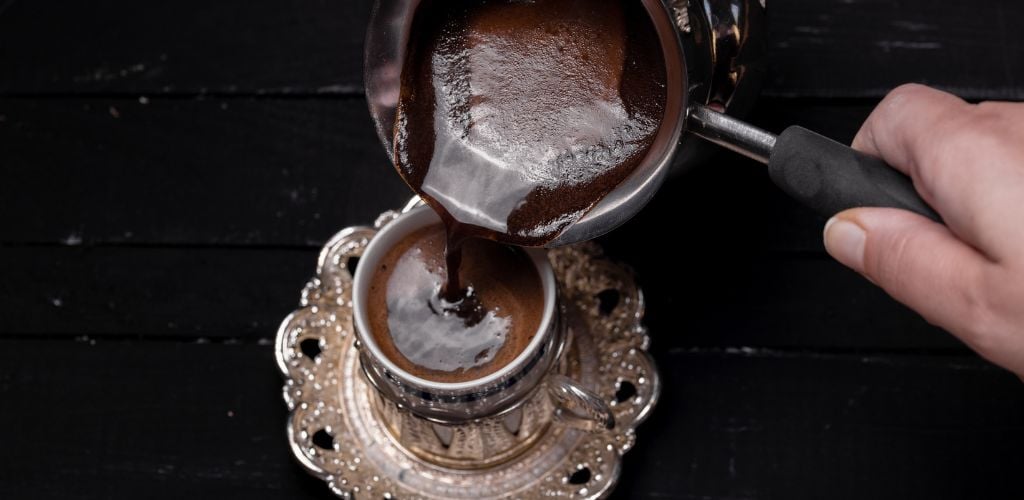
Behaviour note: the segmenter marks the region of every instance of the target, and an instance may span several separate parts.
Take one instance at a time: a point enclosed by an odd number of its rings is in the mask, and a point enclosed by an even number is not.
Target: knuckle
[[[997,149],[999,140],[998,127],[991,118],[984,116],[976,116],[972,113],[965,116],[951,120],[944,124],[935,125],[933,147],[922,149],[921,156],[923,161],[918,166],[918,179],[921,183],[921,187],[927,194],[934,195],[952,189],[960,190],[964,188],[963,182],[970,180],[975,169],[988,167],[985,163],[977,161],[978,151]]]
[[[887,101],[891,102],[898,102],[910,99],[914,99],[925,95],[934,91],[927,86],[915,83],[907,83],[899,86],[890,91],[883,100],[883,102]]]
[[[908,104],[924,97],[929,90],[927,87],[917,84],[904,84],[890,91],[882,100],[869,118],[869,120],[888,121],[893,117],[901,116],[904,110]]]
[[[929,90],[922,85],[916,84],[903,84],[891,90],[879,103],[869,117],[868,121],[888,121],[894,117],[901,116],[907,105],[924,98]]]

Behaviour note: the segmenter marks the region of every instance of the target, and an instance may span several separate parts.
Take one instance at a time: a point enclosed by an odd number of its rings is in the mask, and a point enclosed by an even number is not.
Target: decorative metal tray
[[[372,227],[346,228],[329,241],[320,254],[316,275],[303,289],[299,308],[286,318],[278,331],[275,350],[278,365],[285,378],[284,398],[290,412],[287,433],[294,457],[309,473],[323,480],[341,498],[598,498],[609,494],[619,477],[621,457],[634,445],[634,431],[654,407],[660,391],[659,375],[647,351],[649,340],[641,323],[644,309],[643,297],[628,269],[604,258],[598,246],[587,244],[553,250],[549,253],[576,334],[568,360],[575,379],[611,404],[617,424],[613,431],[591,433],[555,425],[529,450],[500,466],[473,470],[449,469],[425,462],[400,446],[378,419],[369,400],[370,387],[361,372],[352,324],[351,299],[352,269],[376,230],[399,215],[395,212],[387,212]]]

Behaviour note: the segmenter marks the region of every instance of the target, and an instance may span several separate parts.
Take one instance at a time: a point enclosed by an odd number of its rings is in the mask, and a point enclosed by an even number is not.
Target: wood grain
[[[623,481],[614,498],[810,499],[1007,498],[1017,495],[1016,471],[1024,463],[1018,451],[1024,437],[1024,392],[1017,377],[989,368],[983,363],[957,357],[876,357],[781,355],[769,351],[745,354],[679,353],[659,359],[669,392],[651,421],[640,428],[636,456],[626,460]]]
[[[904,1],[876,0],[809,0],[805,1],[774,1],[769,5],[770,75],[765,87],[765,94],[780,96],[853,97],[879,97],[898,84],[909,82],[925,83],[945,89],[969,99],[1024,99],[1024,39],[1019,34],[1019,28],[1024,22],[1024,11],[1016,0],[992,0],[982,3],[951,0],[914,0]]]
[[[0,21],[0,92],[8,94],[53,94],[110,93],[149,94],[349,94],[361,92],[362,43],[372,3],[368,0],[291,0],[268,2],[187,0],[170,3],[153,1],[107,0],[91,2],[67,2],[46,0],[6,2]]]
[[[245,2],[237,0],[210,2],[191,0],[169,4],[151,1],[107,0],[100,2],[8,1],[0,19],[0,93],[11,95],[77,94],[186,95],[208,94],[279,95],[350,95],[360,92],[362,84],[362,44],[372,0]],[[1016,0],[990,0],[983,4],[945,0],[781,0],[770,3],[767,27],[769,76],[763,89],[767,96],[880,97],[892,87],[910,81],[930,83],[974,99],[1024,99],[1024,42],[1016,31],[1024,22],[1024,13]]]
[[[333,100],[281,100],[161,99],[142,103],[137,100],[47,100],[19,99],[0,101],[0,144],[0,162],[4,167],[4,182],[0,184],[2,241],[9,242],[89,244],[93,243],[317,246],[343,226],[370,223],[381,211],[403,205],[412,195],[393,170],[375,134],[362,98]]]
[[[281,320],[297,306],[302,286],[314,275],[317,253],[311,250],[289,249],[70,247],[0,247],[0,318],[0,336],[71,339],[77,337],[105,338],[178,339],[185,341],[213,338],[270,340]]]

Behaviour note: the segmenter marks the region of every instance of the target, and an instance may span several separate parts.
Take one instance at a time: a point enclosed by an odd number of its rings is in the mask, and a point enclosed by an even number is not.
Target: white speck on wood
[[[894,27],[903,29],[914,32],[933,31],[938,30],[937,26],[930,24],[911,21],[891,21],[890,24]]]
[[[81,245],[83,241],[82,237],[79,233],[73,232],[66,237],[61,241],[64,245],[71,246],[76,246]]]
[[[793,28],[793,31],[797,33],[810,34],[823,34],[829,31],[825,28],[820,26],[797,26]]]
[[[887,52],[893,49],[924,50],[937,50],[942,48],[942,44],[939,42],[917,41],[889,41],[883,40],[875,43],[875,45]]]

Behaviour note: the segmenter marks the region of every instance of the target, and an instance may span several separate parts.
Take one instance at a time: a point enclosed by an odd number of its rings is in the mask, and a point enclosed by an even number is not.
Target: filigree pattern
[[[278,332],[276,350],[279,367],[285,377],[284,398],[291,412],[287,434],[296,459],[312,474],[326,481],[330,489],[341,498],[599,498],[610,492],[619,475],[621,457],[635,442],[634,428],[649,414],[661,390],[656,369],[647,351],[648,339],[642,323],[644,301],[629,270],[604,258],[598,246],[589,243],[550,251],[574,341],[566,360],[570,374],[612,405],[617,424],[613,431],[589,433],[555,424],[529,449],[502,465],[472,470],[448,469],[419,459],[397,442],[378,416],[375,395],[361,373],[352,322],[350,260],[360,256],[376,230],[360,226],[343,230],[326,245],[320,256],[316,275],[302,291],[301,308],[287,317]],[[389,211],[377,219],[376,229],[394,219],[398,214]]]

